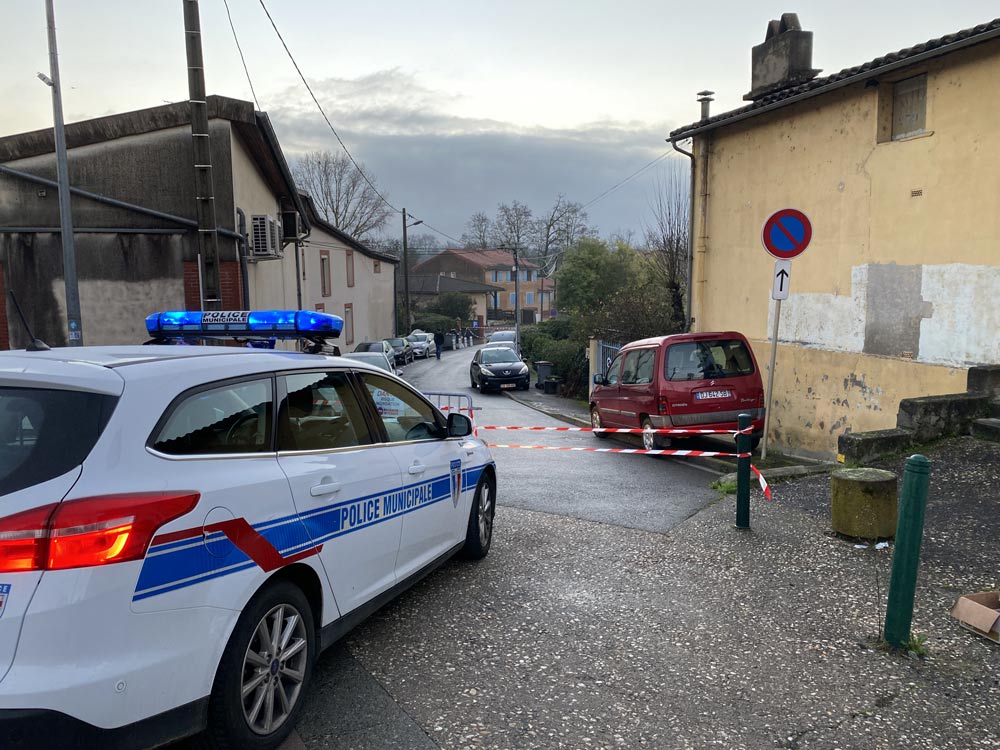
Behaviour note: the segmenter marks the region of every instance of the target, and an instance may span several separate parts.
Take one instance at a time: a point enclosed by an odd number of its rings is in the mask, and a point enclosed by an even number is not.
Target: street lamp
[[[412,322],[410,314],[409,270],[408,259],[407,230],[408,227],[416,226],[423,223],[421,219],[408,224],[407,221],[407,212],[404,207],[402,210],[402,228],[403,226],[402,242],[404,273],[404,318],[406,323],[404,335],[411,330]]]

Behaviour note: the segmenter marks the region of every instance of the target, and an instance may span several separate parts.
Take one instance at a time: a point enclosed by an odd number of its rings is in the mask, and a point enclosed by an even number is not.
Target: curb
[[[535,403],[524,400],[509,392],[503,392],[503,395],[514,401],[553,418],[578,426],[587,427],[591,426],[589,420],[585,420],[575,416],[543,408],[539,406]]]

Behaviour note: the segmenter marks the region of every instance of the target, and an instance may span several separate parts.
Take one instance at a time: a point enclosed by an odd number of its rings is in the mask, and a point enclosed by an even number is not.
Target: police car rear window
[[[688,342],[673,344],[668,347],[664,365],[664,377],[671,381],[717,379],[750,375],[755,371],[752,357],[743,341],[736,339],[719,339]]]
[[[0,387],[0,495],[5,495],[53,479],[80,465],[91,451],[104,428],[117,400],[112,396],[69,390]]]

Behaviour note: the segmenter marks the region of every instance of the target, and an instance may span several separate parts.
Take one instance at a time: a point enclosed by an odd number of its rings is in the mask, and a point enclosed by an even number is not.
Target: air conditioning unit
[[[252,215],[251,220],[251,234],[252,254],[255,259],[280,257],[281,250],[278,226],[274,218],[268,215]]]
[[[284,240],[294,240],[299,238],[302,234],[300,214],[296,211],[281,211],[281,227]]]

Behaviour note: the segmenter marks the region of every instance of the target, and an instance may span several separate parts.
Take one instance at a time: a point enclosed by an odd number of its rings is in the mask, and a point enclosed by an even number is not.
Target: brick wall
[[[220,262],[220,278],[222,298],[221,310],[237,310],[244,309],[241,290],[241,282],[239,265],[236,261]],[[197,261],[184,261],[184,299],[185,309],[197,311],[200,307]]]

